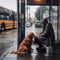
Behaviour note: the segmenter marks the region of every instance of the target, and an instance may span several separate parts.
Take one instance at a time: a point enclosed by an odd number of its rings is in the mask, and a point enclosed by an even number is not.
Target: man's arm
[[[50,24],[47,24],[45,29],[44,33],[41,34],[40,37],[48,37],[49,35],[50,29],[51,29],[49,25]]]

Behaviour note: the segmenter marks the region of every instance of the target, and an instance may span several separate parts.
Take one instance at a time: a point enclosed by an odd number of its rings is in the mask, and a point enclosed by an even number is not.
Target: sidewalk
[[[12,50],[16,50],[17,49],[16,45],[17,47],[17,42],[15,42],[11,48],[7,51],[7,53],[2,60],[17,60],[17,58],[20,60],[27,60],[29,57],[31,60],[31,54],[23,54],[19,55],[19,59],[17,56],[17,54],[10,54],[9,51]],[[36,49],[34,49],[34,52],[32,52],[32,55],[36,55],[37,54]],[[35,48],[37,47],[34,45],[33,44],[32,48]]]
[[[10,31],[4,32],[0,34],[0,60],[5,57],[8,53],[8,52],[11,48],[12,51],[14,44],[17,46],[16,44],[18,44],[14,42],[17,42],[17,35],[16,37],[17,33],[17,30],[12,30]]]
[[[7,50],[12,46],[12,45],[13,44],[9,43],[4,44],[6,43],[0,43],[0,58],[1,58],[5,55],[6,55]]]
[[[11,47],[7,49],[5,48],[6,49],[5,53],[1,56],[0,60],[9,60],[7,59],[12,60],[12,59],[15,60],[17,59],[17,55],[13,54],[10,54],[9,51],[12,50],[16,50],[17,48],[17,42],[16,42],[14,43],[13,43],[12,47]]]

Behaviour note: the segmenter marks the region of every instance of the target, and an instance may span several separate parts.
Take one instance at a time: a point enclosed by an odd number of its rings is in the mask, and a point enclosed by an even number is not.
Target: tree
[[[39,20],[43,19],[43,14],[45,11],[49,11],[48,7],[46,6],[41,6],[36,10],[35,15],[36,19]]]

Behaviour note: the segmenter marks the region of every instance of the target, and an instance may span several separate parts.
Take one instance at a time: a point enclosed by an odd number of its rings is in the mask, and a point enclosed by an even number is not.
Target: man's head
[[[47,18],[45,18],[42,23],[44,27],[46,24],[48,24],[48,22]]]
[[[48,20],[46,18],[43,20],[43,24],[48,24]]]

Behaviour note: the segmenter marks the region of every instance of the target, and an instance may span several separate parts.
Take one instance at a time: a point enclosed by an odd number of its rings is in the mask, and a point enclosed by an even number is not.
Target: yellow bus
[[[16,17],[16,13],[11,10],[7,10],[6,8],[0,7],[0,31],[4,30],[13,29],[17,28],[17,24]]]

